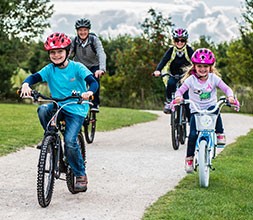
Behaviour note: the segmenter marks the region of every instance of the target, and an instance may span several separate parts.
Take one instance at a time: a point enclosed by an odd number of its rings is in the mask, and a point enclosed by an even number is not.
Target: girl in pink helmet
[[[184,82],[181,86],[176,92],[175,97],[175,101],[179,103],[184,93],[187,91],[189,92],[189,98],[197,104],[198,104],[201,109],[209,109],[213,108],[217,101],[217,87],[221,89],[225,93],[228,98],[229,102],[233,104],[235,102],[234,95],[232,90],[220,77],[217,71],[214,66],[216,60],[214,55],[212,51],[206,48],[200,48],[195,51],[192,56],[191,60],[193,64],[182,80]],[[195,124],[194,109],[190,106],[191,112],[190,127],[190,131],[188,139],[187,153],[185,163],[185,169],[187,173],[193,172],[193,159],[197,137],[196,125]],[[223,126],[220,114],[217,119],[216,127],[217,141],[218,144],[223,145],[225,144],[225,138]]]
[[[68,60],[68,56],[70,51],[71,39],[63,33],[52,33],[47,39],[44,44],[44,48],[48,53],[51,63],[47,65],[37,72],[27,77],[22,84],[21,91],[21,97],[26,96],[30,96],[32,91],[31,86],[39,82],[46,82],[49,87],[50,91],[52,97],[62,99],[72,94],[72,91],[79,91],[82,96],[82,98],[86,100],[95,93],[98,88],[98,83],[94,78],[92,72],[81,63]],[[85,164],[82,157],[77,140],[77,135],[80,130],[89,108],[88,104],[86,105],[73,104],[65,106],[61,112],[61,115],[64,119],[66,123],[66,128],[64,134],[64,139],[68,161],[76,178],[76,184],[75,186],[77,191],[86,191],[88,182],[86,173]],[[42,126],[45,130],[52,115],[53,109],[53,103],[41,105],[38,109],[38,115]],[[87,85],[89,85],[89,89],[87,91]]]

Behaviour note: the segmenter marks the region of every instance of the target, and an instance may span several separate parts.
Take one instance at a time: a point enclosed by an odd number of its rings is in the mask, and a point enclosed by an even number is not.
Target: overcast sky
[[[229,41],[238,37],[239,35],[238,27],[239,27],[237,20],[241,22],[241,16],[244,4],[244,0],[210,0],[206,1],[202,0],[159,0],[153,1],[145,0],[113,0],[109,1],[103,0],[78,0],[71,1],[65,0],[51,0],[55,5],[54,10],[56,11],[50,21],[52,28],[47,31],[46,35],[52,32],[57,31],[64,32],[70,35],[74,35],[75,33],[74,25],[76,20],[82,17],[86,17],[90,19],[92,23],[92,31],[100,35],[113,37],[119,34],[126,34],[134,35],[139,34],[141,30],[139,25],[148,15],[147,11],[151,8],[155,9],[157,13],[161,11],[164,17],[172,17],[172,21],[176,27],[182,27],[188,29],[190,36],[190,41],[195,41],[202,35],[210,36],[212,40],[216,42]]]

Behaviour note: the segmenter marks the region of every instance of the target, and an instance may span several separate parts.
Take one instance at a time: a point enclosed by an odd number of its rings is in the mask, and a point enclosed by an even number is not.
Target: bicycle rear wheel
[[[77,193],[81,191],[75,191],[75,177],[70,166],[68,166],[66,174],[66,181],[68,189],[72,194],[76,194]],[[81,152],[84,162],[85,164],[86,162],[86,148],[84,138],[82,133],[80,132],[79,131],[78,138],[78,142]]]
[[[200,187],[208,187],[209,185],[210,168],[209,163],[209,159],[210,155],[208,150],[207,147],[207,142],[204,140],[203,140],[200,142],[198,155],[199,173],[199,181]]]
[[[37,195],[38,201],[41,207],[46,207],[50,204],[52,197],[54,187],[54,183],[55,179],[54,176],[55,156],[54,152],[55,138],[52,136],[46,136],[41,147],[41,151],[40,153],[38,166],[37,181]]]
[[[88,144],[92,143],[94,140],[96,128],[96,113],[92,111],[89,110],[88,114],[84,121],[84,132],[85,138]]]
[[[171,112],[171,131],[172,145],[174,150],[178,150],[179,148],[179,138],[180,130],[178,122],[179,116],[178,118],[179,114],[179,110],[178,106],[176,106],[175,111]]]

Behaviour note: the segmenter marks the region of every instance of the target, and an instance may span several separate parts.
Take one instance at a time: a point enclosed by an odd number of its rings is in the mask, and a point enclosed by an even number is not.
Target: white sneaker
[[[225,134],[221,133],[217,133],[216,136],[217,134],[217,145],[225,145],[226,143],[226,138]]]

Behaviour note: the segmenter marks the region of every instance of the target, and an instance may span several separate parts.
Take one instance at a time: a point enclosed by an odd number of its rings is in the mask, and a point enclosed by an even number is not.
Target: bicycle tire
[[[94,141],[96,128],[96,113],[92,111],[89,111],[87,117],[85,118],[84,125],[84,133],[86,141],[88,144],[92,143]]]
[[[179,148],[179,133],[180,133],[178,125],[178,108],[177,105],[175,111],[171,112],[171,131],[172,145],[174,150],[178,150]]]
[[[81,191],[76,191],[75,188],[75,177],[70,166],[68,166],[66,174],[66,181],[68,189],[72,194],[76,194],[77,193]],[[85,164],[86,162],[86,148],[84,138],[82,133],[80,132],[79,131],[78,137],[78,141],[80,148],[82,156],[83,158]]]
[[[41,207],[47,207],[50,203],[52,198],[54,187],[55,179],[54,175],[55,163],[54,146],[55,142],[55,138],[52,136],[46,136],[41,147],[41,150],[39,158],[37,177],[37,194],[38,202]]]
[[[209,186],[209,180],[210,172],[209,159],[210,155],[208,150],[207,148],[207,144],[206,140],[202,140],[199,145],[198,159],[199,171],[199,181],[200,187],[205,187],[205,188]]]
[[[180,105],[181,119],[182,121],[180,122],[182,123],[180,126],[180,142],[182,145],[186,143],[185,142],[187,134],[187,123],[186,114],[186,110],[184,105]]]

